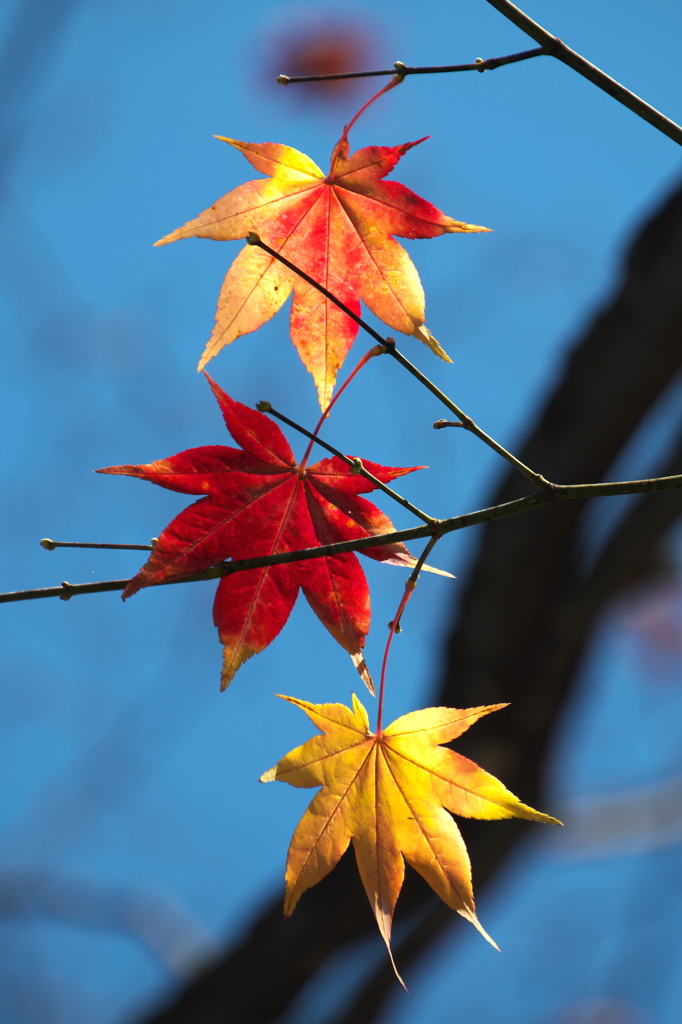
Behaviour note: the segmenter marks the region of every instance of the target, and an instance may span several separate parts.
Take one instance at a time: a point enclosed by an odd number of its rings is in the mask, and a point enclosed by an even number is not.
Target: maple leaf
[[[303,710],[322,733],[284,756],[276,766],[260,777],[263,782],[278,780],[300,788],[324,786],[313,799],[295,831],[288,851],[284,913],[289,917],[303,893],[323,879],[334,868],[352,840],[361,877],[389,953],[393,912],[404,879],[404,860],[417,870],[445,903],[471,922],[495,946],[481,926],[474,907],[469,857],[460,833],[449,812],[485,820],[517,817],[557,824],[561,823],[521,803],[501,782],[466,758],[440,745],[456,738],[481,717],[508,705],[502,704],[465,709],[431,708],[407,713],[376,734],[370,732],[367,711],[353,693],[351,709],[342,704],[314,704],[291,697],[281,697]]]
[[[424,295],[417,271],[407,253],[392,236],[428,238],[451,232],[482,232],[490,229],[453,220],[403,185],[383,180],[407,151],[425,139],[393,147],[369,146],[350,155],[346,131],[333,150],[328,176],[308,156],[288,146],[271,143],[249,143],[216,136],[239,150],[267,178],[250,181],[229,192],[196,218],[154,244],[159,245],[189,237],[232,240],[257,232],[265,243],[299,267],[359,315],[361,298],[372,312],[392,329],[418,337],[443,359],[450,360],[424,325]],[[215,327],[199,364],[201,370],[218,351],[241,335],[256,330],[279,310],[293,289],[294,296],[290,320],[291,336],[305,366],[314,377],[322,409],[327,407],[338,371],[357,333],[358,325],[307,282],[256,246],[247,246],[237,257],[226,275],[219,297]]]
[[[242,450],[220,446],[198,447],[150,464],[112,466],[97,472],[138,477],[181,493],[203,495],[199,500],[181,512],[161,533],[148,561],[122,592],[124,599],[145,587],[205,570],[227,559],[244,559],[309,548],[394,531],[391,519],[360,495],[376,486],[334,456],[307,468],[298,466],[283,433],[268,417],[235,401],[207,376],[229,431]],[[372,683],[361,653],[370,623],[369,589],[356,555],[350,552],[305,561],[246,570],[224,577],[218,585],[213,611],[224,653],[221,688],[225,689],[243,662],[269,645],[285,625],[300,588],[321,622],[348,653],[372,692]],[[412,568],[417,562],[401,542],[362,551],[372,559]],[[421,467],[403,468],[387,467],[363,460],[366,469],[385,483]]]

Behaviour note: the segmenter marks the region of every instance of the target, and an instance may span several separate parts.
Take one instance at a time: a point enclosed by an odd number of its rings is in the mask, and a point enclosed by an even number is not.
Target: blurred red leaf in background
[[[291,76],[324,75],[374,69],[380,66],[391,66],[378,54],[386,48],[379,44],[379,33],[375,25],[363,18],[318,11],[308,8],[293,7],[278,12],[275,20],[265,29],[264,68],[258,72],[272,82],[280,74]],[[342,79],[333,81],[309,83],[290,90],[302,103],[326,103],[346,100],[367,87],[363,79]]]

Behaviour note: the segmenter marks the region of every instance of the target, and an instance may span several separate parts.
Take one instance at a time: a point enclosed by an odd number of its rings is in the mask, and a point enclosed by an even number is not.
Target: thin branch
[[[602,71],[541,26],[508,0],[487,0],[492,6],[524,32],[541,45],[545,52],[561,61],[677,143],[682,146],[682,128],[674,122]]]
[[[356,457],[349,457],[308,430],[274,409],[268,401],[262,401],[257,404],[256,408],[261,412],[270,414],[298,431],[315,443],[319,445],[341,460],[350,467],[351,472],[362,476],[375,486],[426,523],[433,524],[438,521],[423,512],[366,469],[360,459]]]
[[[245,237],[247,244],[258,246],[289,269],[291,270],[333,302],[347,315],[383,346],[386,347],[386,340],[359,316],[322,285],[278,252],[263,242],[257,232],[251,231]]]
[[[425,564],[427,558],[442,535],[439,533],[433,535],[429,540],[418,559],[410,575],[410,580],[416,585],[420,574]],[[399,621],[397,625],[399,626]]]
[[[537,473],[527,466],[508,451],[485,432],[428,378],[404,356],[398,351],[392,339],[387,339],[385,343],[389,354],[409,372],[443,404],[459,418],[461,427],[472,433],[529,479],[535,486],[546,487],[554,486],[541,474]]]
[[[518,62],[539,56],[548,55],[548,51],[541,47],[534,49],[515,53],[497,58],[491,58],[484,60],[478,57],[474,63],[444,66],[433,66],[411,67],[400,61],[395,62],[393,68],[385,70],[354,72],[305,76],[295,76],[279,75],[275,80],[282,85],[287,85],[296,83],[324,81],[393,75],[397,73],[404,78],[410,75],[475,71],[481,72],[494,69],[501,66]]]
[[[615,482],[607,482],[595,484],[580,484],[564,485],[550,484],[553,493],[556,498],[580,499],[592,497],[601,497],[630,494],[639,494],[676,489],[682,487],[682,474],[629,481]]]
[[[410,75],[477,71],[481,72],[543,55],[552,56],[564,63],[678,144],[682,146],[682,127],[602,71],[541,26],[508,0],[486,0],[497,10],[533,39],[542,45],[538,48],[513,54],[503,57],[484,60],[478,59],[473,63],[456,65],[411,67],[397,60],[392,69],[373,71],[307,76],[278,76],[276,81],[283,85],[297,83],[391,75],[396,73],[404,78]]]
[[[670,476],[630,481],[567,485],[548,484],[546,490],[481,510],[418,527],[290,552],[284,552],[256,558],[224,562],[199,573],[160,582],[156,586],[211,580],[249,569],[328,557],[351,551],[358,551],[426,537],[440,537],[451,532],[526,512],[556,501],[629,494],[638,494],[682,488],[682,474]],[[58,587],[0,593],[0,603],[54,597],[69,600],[72,596],[125,589],[130,580],[111,580],[97,583],[75,584],[64,582]]]
[[[380,535],[362,538],[291,552],[284,552],[262,557],[221,563],[203,572],[176,579],[163,581],[152,586],[201,581],[220,578],[243,570],[307,560],[377,547],[445,533],[521,512],[537,507],[552,500],[551,495],[543,491],[535,495],[525,497],[509,503],[443,521],[431,526],[426,525]],[[0,603],[54,597],[67,600],[74,596],[109,591],[123,590],[130,580],[112,580],[98,583],[72,584],[65,582],[59,587],[45,588],[0,594]]]
[[[336,305],[376,340],[380,342],[386,352],[390,355],[406,369],[452,412],[461,419],[461,426],[472,433],[494,450],[537,486],[546,487],[550,484],[541,474],[535,472],[519,460],[488,435],[434,384],[405,357],[398,351],[392,338],[383,338],[360,317],[351,310],[331,292],[286,258],[263,242],[257,233],[251,232],[245,237],[248,244],[258,246],[306,281]]]
[[[100,543],[78,542],[66,542],[54,541],[48,538],[44,538],[40,541],[40,545],[46,550],[51,551],[57,548],[80,548],[95,549],[118,550],[140,550],[149,551],[153,550],[153,544],[144,545],[133,544]]]

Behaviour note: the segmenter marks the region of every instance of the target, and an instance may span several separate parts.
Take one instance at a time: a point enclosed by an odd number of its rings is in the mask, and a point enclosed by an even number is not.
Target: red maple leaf
[[[449,358],[424,325],[424,294],[414,263],[393,236],[430,238],[450,232],[487,232],[485,227],[454,220],[398,182],[383,180],[407,151],[425,139],[393,147],[369,146],[349,156],[348,127],[332,152],[330,169],[327,175],[306,155],[284,144],[250,143],[217,136],[240,151],[255,168],[269,177],[246,182],[220,199],[194,219],[161,239],[156,246],[191,236],[228,241],[257,232],[265,243],[294,263],[359,315],[361,299],[391,329],[417,337],[448,362]],[[275,314],[294,290],[289,329],[293,342],[317,386],[321,408],[327,407],[338,371],[358,331],[358,325],[307,282],[258,247],[247,247],[239,254],[226,275],[220,294],[214,330],[199,364],[201,370],[220,349],[243,334],[254,331]]]
[[[205,445],[150,464],[113,466],[97,472],[138,477],[175,491],[203,496],[183,511],[161,533],[148,561],[123,591],[124,600],[144,587],[203,571],[227,559],[246,559],[391,532],[395,529],[387,516],[359,495],[375,488],[371,481],[354,473],[339,457],[327,458],[310,467],[298,466],[282,431],[265,415],[233,400],[207,375],[229,432],[242,449]],[[245,660],[267,647],[284,627],[300,589],[322,623],[349,654],[369,688],[373,687],[361,653],[370,622],[369,589],[356,555],[351,552],[304,561],[241,571],[220,580],[214,604],[214,621],[225,649],[221,685],[224,690]],[[416,562],[402,543],[363,550],[370,558],[411,568]],[[363,460],[364,466],[384,484],[417,468],[386,467]]]

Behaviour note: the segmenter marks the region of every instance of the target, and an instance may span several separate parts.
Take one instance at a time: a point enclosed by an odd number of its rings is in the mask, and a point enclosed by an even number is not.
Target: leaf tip
[[[421,568],[425,571],[447,578],[454,579],[458,579],[455,575],[445,570],[440,569],[426,564],[423,564]]]
[[[277,766],[274,766],[262,774],[259,778],[259,782],[265,783],[277,780]]]
[[[231,682],[239,668],[250,655],[248,654],[244,657],[240,658],[236,656],[234,651],[228,651],[227,644],[224,649],[223,661],[221,670],[220,689],[221,693],[225,691]]]
[[[386,947],[394,973],[398,981],[405,991],[409,992],[407,987],[397,968],[393,955],[390,942],[392,919],[392,914],[386,914],[381,911],[377,904],[374,905],[374,911],[380,933],[385,943]]]
[[[372,696],[377,696],[371,675],[368,669],[367,665],[361,652],[350,654],[351,659],[362,680]]]
[[[352,713],[358,726],[364,733],[366,738],[374,735],[370,728],[369,717],[366,709],[354,692],[351,693]]]
[[[451,223],[443,229],[449,233],[489,233],[494,230],[484,226],[459,221],[451,220]]]
[[[465,906],[457,911],[460,915],[470,922],[488,943],[499,952],[501,952],[500,948],[494,940],[482,926],[477,916],[473,904],[470,906]]]
[[[425,344],[431,351],[445,362],[452,363],[452,359],[448,355],[439,343],[424,324],[415,325],[412,335]]]

